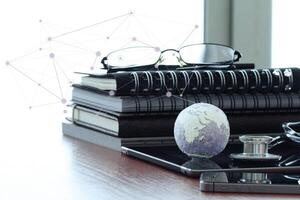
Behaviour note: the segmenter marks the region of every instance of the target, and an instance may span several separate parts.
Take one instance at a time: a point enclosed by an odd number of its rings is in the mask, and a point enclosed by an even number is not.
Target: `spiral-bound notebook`
[[[99,109],[103,109],[118,112],[178,112],[191,105],[200,102],[213,104],[228,113],[242,113],[265,112],[286,112],[295,111],[300,109],[300,93],[238,93],[228,94],[224,93],[220,94],[199,94],[179,96],[174,95],[169,97],[165,95],[159,96],[110,96],[97,89],[83,87],[79,85],[73,85],[72,100],[75,103]]]
[[[265,69],[224,70],[194,70],[146,71],[139,71],[116,73],[111,73],[103,75],[91,74],[86,74],[81,79],[80,85],[99,89],[100,90],[105,91],[112,96],[148,95],[160,95],[169,92],[174,95],[185,94],[214,93],[227,93],[242,92],[246,93],[251,92],[273,92],[277,93],[282,92],[298,92],[300,89],[300,68],[267,68]]]

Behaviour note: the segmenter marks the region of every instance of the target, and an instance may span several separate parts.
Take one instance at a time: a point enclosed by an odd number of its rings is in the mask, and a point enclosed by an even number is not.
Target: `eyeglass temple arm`
[[[239,60],[242,56],[240,52],[235,50],[234,53],[234,62],[239,61]]]
[[[103,60],[102,58],[101,63],[104,67],[104,69],[108,69],[108,66],[106,62],[107,61],[107,57],[103,57]]]

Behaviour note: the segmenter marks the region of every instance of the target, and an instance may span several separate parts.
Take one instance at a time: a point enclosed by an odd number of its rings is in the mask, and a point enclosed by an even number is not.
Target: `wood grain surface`
[[[199,179],[189,178],[150,164],[124,156],[117,152],[102,148],[92,144],[67,137],[62,136],[60,119],[50,121],[38,119],[46,116],[42,114],[35,117],[26,115],[18,117],[14,115],[5,117],[11,118],[2,124],[0,147],[0,200],[23,199],[79,200],[118,199],[151,199],[160,200],[173,199],[171,200],[193,199],[198,200],[203,199],[230,199],[234,200],[261,199],[269,200],[282,199],[299,199],[300,195],[268,195],[246,194],[206,193],[199,192]],[[26,119],[30,119],[26,123],[18,124],[14,120]]]

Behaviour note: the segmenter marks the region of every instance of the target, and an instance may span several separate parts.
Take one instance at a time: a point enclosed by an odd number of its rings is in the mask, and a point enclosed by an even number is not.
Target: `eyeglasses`
[[[110,53],[102,59],[101,63],[103,64],[104,68],[108,70],[108,72],[121,71],[143,70],[156,69],[161,69],[160,65],[165,61],[164,53],[169,52],[173,52],[173,56],[177,57],[177,67],[182,68],[194,68],[212,66],[217,68],[226,67],[230,66],[241,58],[241,54],[237,51],[230,47],[218,44],[206,43],[199,43],[185,46],[177,50],[175,49],[168,49],[161,51],[160,48],[147,46],[130,47],[114,51]]]

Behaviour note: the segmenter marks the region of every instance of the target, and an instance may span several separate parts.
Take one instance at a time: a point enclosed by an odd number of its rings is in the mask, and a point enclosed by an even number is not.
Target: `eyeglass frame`
[[[159,65],[163,56],[164,53],[170,51],[176,52],[179,56],[180,57],[177,57],[180,68],[188,69],[203,68],[211,67],[214,68],[224,68],[228,69],[230,67],[220,67],[226,65],[231,65],[235,62],[239,61],[239,60],[242,56],[240,52],[236,50],[235,51],[232,47],[220,44],[212,43],[197,43],[195,44],[187,45],[180,48],[178,50],[173,48],[167,49],[160,51],[160,55],[157,61],[152,64],[139,66],[129,67],[121,67],[119,68],[115,66],[111,66],[106,63],[108,56],[116,52],[123,50],[134,48],[138,48],[142,47],[149,48],[156,48],[160,49],[158,47],[146,46],[126,47],[128,48],[119,49],[111,52],[106,56],[102,58],[101,63],[105,69],[109,71],[107,72],[127,71],[132,71],[137,69],[138,67],[139,71],[153,69],[159,69],[159,66],[170,66],[168,65]],[[232,50],[233,50],[233,59],[229,61],[224,62],[206,63],[191,63],[185,62],[180,54],[180,50],[187,47],[191,46],[195,46],[196,45],[212,45],[224,47],[228,48]],[[174,68],[178,69],[178,65]],[[183,64],[185,65],[183,68]]]

